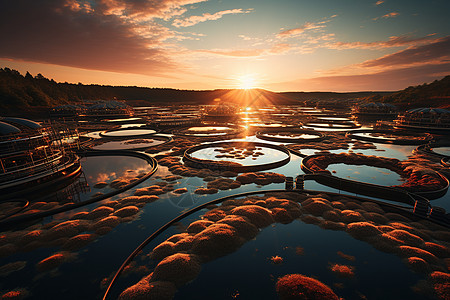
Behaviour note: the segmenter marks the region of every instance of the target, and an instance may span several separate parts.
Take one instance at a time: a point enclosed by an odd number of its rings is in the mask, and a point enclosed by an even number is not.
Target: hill
[[[380,95],[372,95],[361,99],[366,102],[380,102],[391,103],[404,108],[427,107],[431,107],[450,108],[450,74],[440,80],[436,80],[429,84],[425,83],[417,86],[411,86],[403,90],[382,96]]]
[[[98,100],[111,100],[115,99],[124,100],[131,104],[148,105],[187,104],[213,104],[218,99],[225,102],[235,103],[244,106],[248,105],[261,106],[287,104],[301,104],[308,99],[317,101],[332,100],[336,101],[354,99],[361,99],[368,102],[380,101],[405,104],[434,103],[447,103],[450,95],[450,75],[439,81],[415,87],[410,87],[402,91],[393,93],[389,92],[365,92],[343,93],[321,92],[288,92],[276,93],[262,89],[252,90],[238,90],[228,89],[206,90],[202,91],[154,88],[131,86],[90,85],[67,83],[58,83],[39,74],[33,77],[28,71],[25,76],[15,70],[7,68],[0,68],[0,109],[3,115],[15,115],[46,110],[50,107],[64,104]]]

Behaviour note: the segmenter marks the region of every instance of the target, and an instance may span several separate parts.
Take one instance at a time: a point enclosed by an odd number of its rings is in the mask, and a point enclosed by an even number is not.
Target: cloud
[[[380,19],[380,18],[384,19],[397,17],[397,16],[401,14],[397,12],[392,12],[387,14],[386,14],[380,17],[373,18],[372,20],[375,20],[373,21]]]
[[[183,6],[208,1],[206,0],[154,0],[150,1],[146,0],[96,0],[97,4],[97,10],[106,15],[117,15],[132,20],[142,20],[154,18],[160,18],[168,20],[172,17],[182,15],[186,10]]]
[[[376,2],[375,5],[377,5],[377,6],[382,4],[386,1],[382,0],[380,0]]]
[[[309,79],[308,81],[317,85],[328,85],[337,89],[339,85],[345,85],[345,88],[349,90],[365,90],[369,89],[376,90],[399,90],[411,85],[432,81],[439,77],[442,77],[446,75],[450,72],[450,63],[443,64],[431,64],[419,66],[414,66],[390,70],[385,70],[373,73],[357,75],[322,77]],[[342,90],[342,86],[338,89]]]
[[[277,36],[279,38],[288,38],[298,36],[304,33],[304,32],[319,29],[326,27],[326,25],[325,24],[329,22],[333,18],[337,16],[338,15],[334,15],[329,18],[325,20],[317,22],[307,22],[302,25],[302,26],[295,28],[281,31]]]
[[[411,65],[428,63],[433,62],[438,63],[450,60],[450,36],[440,38],[428,44],[406,49],[392,54],[386,55],[377,59],[366,61],[360,65],[364,67],[389,67],[403,65]]]
[[[330,49],[335,49],[339,50],[348,49],[378,49],[405,46],[417,45],[425,43],[430,43],[430,38],[436,34],[430,34],[424,37],[414,38],[407,35],[399,36],[394,36],[390,37],[387,41],[361,42],[335,42],[327,44],[326,47]]]
[[[295,36],[299,35],[308,30],[309,30],[326,27],[325,26],[325,25],[317,23],[309,22],[308,22],[303,25],[299,27],[283,31],[278,34],[279,37],[288,37]]]
[[[395,91],[400,90],[412,85],[416,85],[442,78],[450,73],[450,62],[440,64],[430,64],[419,66],[414,66],[390,70],[385,70],[372,73],[368,73],[356,75],[330,76],[323,76],[273,84],[267,87],[273,90],[293,90],[292,86],[295,86],[294,90],[315,91],[335,91],[339,92],[356,91]]]
[[[219,55],[225,56],[238,57],[251,57],[260,56],[266,53],[266,49],[235,49],[223,50],[215,49],[209,50],[201,49],[203,50],[198,50],[195,52],[203,53]]]
[[[279,43],[267,48],[243,49],[229,49],[225,50],[219,49],[206,50],[208,49],[197,50],[194,52],[200,53],[204,53],[223,56],[227,56],[239,58],[258,57],[266,55],[277,55],[286,53],[293,50],[296,50],[297,48],[290,44],[286,43]]]
[[[0,57],[3,58],[68,66],[96,70],[145,74],[163,74],[178,67],[168,56],[166,45],[162,44],[162,41],[177,34],[155,23],[148,23],[144,26],[135,25],[114,14],[107,15],[90,1],[74,1],[45,0],[37,1],[16,0],[0,2],[0,35],[5,42],[0,43]],[[180,3],[183,1],[153,1],[159,3]],[[111,4],[126,3],[125,1],[108,0]],[[139,3],[145,1],[135,1]]]
[[[175,19],[172,24],[173,26],[178,27],[186,27],[193,26],[199,23],[211,20],[216,20],[221,18],[225,15],[230,14],[245,14],[249,13],[253,10],[251,9],[244,10],[242,9],[234,9],[230,10],[226,10],[217,12],[213,14],[206,13],[200,16],[192,16],[185,19]]]

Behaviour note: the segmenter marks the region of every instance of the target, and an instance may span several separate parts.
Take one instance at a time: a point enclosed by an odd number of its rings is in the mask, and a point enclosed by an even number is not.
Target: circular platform
[[[267,143],[251,142],[218,142],[216,143],[212,143],[204,144],[187,149],[183,157],[184,163],[188,166],[196,168],[204,168],[216,170],[228,170],[236,172],[251,172],[271,169],[283,166],[290,161],[290,154],[289,150],[283,147]],[[193,157],[192,154],[200,150],[208,149],[219,148],[246,148],[247,150],[259,148],[257,147],[268,148],[276,150],[283,154],[284,158],[272,162],[260,164],[249,165],[245,165],[235,162],[223,160],[217,160],[201,159]]]

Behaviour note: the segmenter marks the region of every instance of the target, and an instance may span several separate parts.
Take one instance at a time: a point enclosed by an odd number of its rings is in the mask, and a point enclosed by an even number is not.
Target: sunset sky
[[[262,88],[274,91],[336,91],[397,90],[441,78],[450,74],[450,25],[448,18],[450,7],[449,0],[241,0],[0,0],[0,67],[14,68],[24,73],[28,71],[33,75],[40,73],[59,82],[108,84],[187,89],[246,88]]]

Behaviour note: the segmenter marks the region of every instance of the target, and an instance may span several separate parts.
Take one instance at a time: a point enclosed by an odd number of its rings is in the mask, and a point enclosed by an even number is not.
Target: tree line
[[[0,114],[16,114],[23,111],[28,111],[38,108],[46,108],[64,104],[80,103],[86,100],[118,100],[135,101],[139,100],[156,104],[160,103],[209,104],[215,99],[220,98],[224,101],[233,101],[240,102],[238,91],[222,89],[203,91],[183,90],[164,88],[152,88],[132,86],[115,86],[90,84],[90,85],[67,83],[59,83],[40,74],[33,76],[28,72],[24,75],[16,70],[5,67],[0,69]],[[295,103],[308,98],[325,98],[334,99],[355,98],[360,97],[363,102],[384,102],[412,106],[435,106],[450,105],[450,75],[441,80],[437,80],[431,83],[408,88],[401,91],[392,93],[380,92],[334,93],[307,93],[303,92],[289,93],[275,93],[263,90],[258,90],[264,97],[273,100],[273,104],[284,104]]]
[[[450,108],[450,74],[440,80],[436,80],[429,84],[425,83],[417,86],[411,86],[403,90],[386,95],[372,95],[361,99],[365,102],[377,102],[390,103],[402,107],[412,108],[419,107],[433,107]]]

